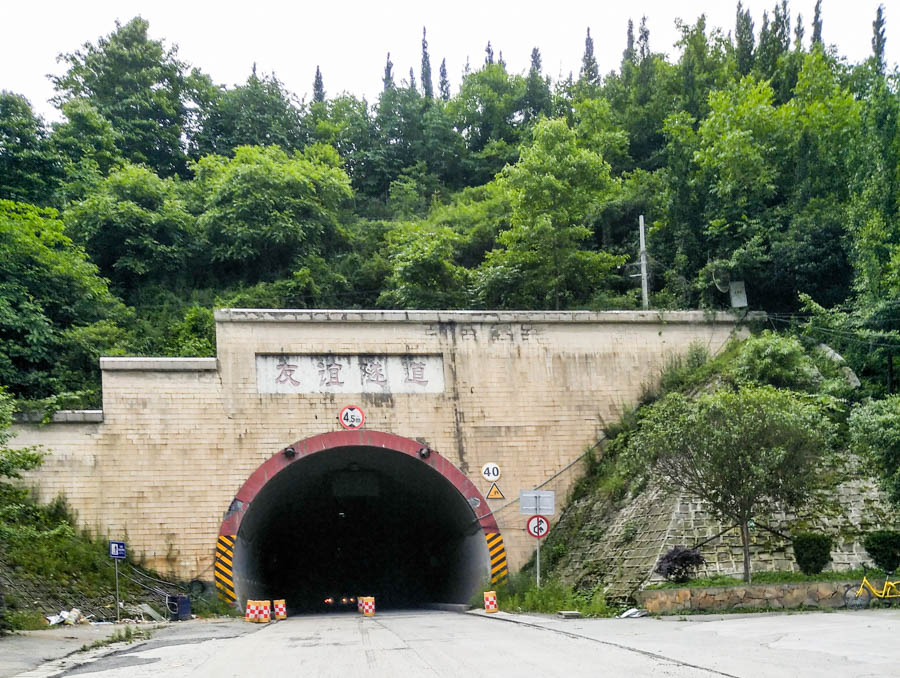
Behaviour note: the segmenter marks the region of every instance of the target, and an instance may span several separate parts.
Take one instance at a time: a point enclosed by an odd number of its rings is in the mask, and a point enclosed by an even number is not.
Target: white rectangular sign
[[[257,354],[256,361],[257,391],[262,394],[311,394],[324,393],[347,394],[374,393],[410,394],[425,393],[441,393],[444,389],[443,359],[441,355],[335,355],[319,354],[313,355]]]
[[[551,516],[555,514],[555,491],[549,491],[533,490],[527,491],[520,491],[520,514]]]

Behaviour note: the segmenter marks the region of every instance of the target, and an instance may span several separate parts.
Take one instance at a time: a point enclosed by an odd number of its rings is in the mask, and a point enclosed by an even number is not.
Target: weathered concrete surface
[[[561,620],[548,615],[525,615],[430,612],[396,612],[365,619],[353,613],[296,617],[264,627],[245,623],[252,631],[237,637],[231,632],[214,635],[190,622],[170,626],[148,642],[119,648],[80,667],[64,666],[67,675],[99,676],[103,678],[208,677],[260,675],[359,676],[468,676],[485,678],[631,676],[719,676],[747,678],[809,678],[823,676],[899,676],[895,638],[900,630],[900,610],[854,612],[696,616],[678,619],[595,619]],[[60,673],[60,665],[51,663],[29,673],[26,678],[48,678]],[[227,623],[239,632],[238,622]]]
[[[802,607],[835,609],[845,607],[844,594],[849,586],[855,590],[860,582],[816,582],[773,585],[747,585],[719,587],[688,587],[669,589],[643,590],[636,594],[637,602],[652,614],[671,614],[684,611],[722,611],[748,609],[789,609]]]
[[[696,312],[548,312],[534,313],[227,310],[216,313],[218,359],[103,359],[103,417],[67,415],[64,421],[46,426],[17,425],[19,445],[41,444],[50,452],[43,467],[26,478],[44,501],[64,493],[82,525],[98,535],[127,538],[132,554],[158,571],[185,579],[211,579],[216,534],[236,491],[264,461],[288,445],[317,434],[341,429],[336,417],[344,405],[353,404],[365,410],[367,428],[421,440],[450,460],[486,493],[490,486],[479,474],[484,462],[497,462],[504,472],[499,485],[507,499],[490,502],[500,525],[512,569],[529,557],[534,544],[526,535],[515,499],[521,489],[530,489],[555,476],[550,488],[564,495],[580,468],[575,462],[603,428],[640,395],[643,386],[656,380],[666,359],[698,342],[714,354],[735,332],[734,317]],[[444,390],[439,393],[307,393],[259,393],[256,356],[401,356],[433,356],[443,364]]]

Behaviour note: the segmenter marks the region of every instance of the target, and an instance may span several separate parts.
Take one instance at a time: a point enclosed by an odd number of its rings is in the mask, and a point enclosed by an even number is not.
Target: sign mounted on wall
[[[499,465],[493,462],[487,462],[482,468],[481,473],[485,480],[493,483],[500,479],[501,475],[501,471]]]
[[[340,424],[346,429],[358,429],[362,427],[365,422],[365,415],[361,409],[353,405],[348,405],[343,408],[339,415]]]

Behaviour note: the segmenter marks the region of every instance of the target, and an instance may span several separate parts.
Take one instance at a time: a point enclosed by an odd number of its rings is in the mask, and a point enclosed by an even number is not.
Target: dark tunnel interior
[[[420,459],[395,451],[369,447],[347,447],[323,451],[299,459],[277,474],[260,490],[244,514],[236,539],[234,569],[236,591],[239,599],[285,599],[290,612],[341,608],[341,597],[374,596],[378,609],[415,607],[432,603],[465,603],[490,571],[484,535],[472,507],[451,482]]]

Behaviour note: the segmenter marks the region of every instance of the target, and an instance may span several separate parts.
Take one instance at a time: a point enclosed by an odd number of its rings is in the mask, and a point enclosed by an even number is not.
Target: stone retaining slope
[[[575,525],[565,561],[557,570],[564,582],[582,588],[602,587],[609,599],[627,599],[649,584],[663,581],[653,571],[660,556],[676,545],[694,546],[711,539],[699,548],[707,563],[696,572],[698,577],[725,575],[741,577],[743,570],[743,556],[738,529],[731,529],[718,538],[712,538],[727,527],[712,517],[702,502],[681,493],[668,493],[657,484],[652,484],[635,497],[623,499],[615,506],[609,499],[589,496],[572,503],[560,519],[560,529],[570,521]],[[811,528],[833,534],[832,562],[827,569],[839,571],[855,568],[870,560],[861,545],[859,536],[864,532],[897,524],[884,496],[873,480],[854,478],[839,484],[831,493],[830,505],[820,511],[815,520],[806,522]],[[756,525],[751,531],[751,564],[754,571],[797,571],[790,542]],[[760,520],[781,533],[788,533],[799,523],[796,516],[782,513]]]

